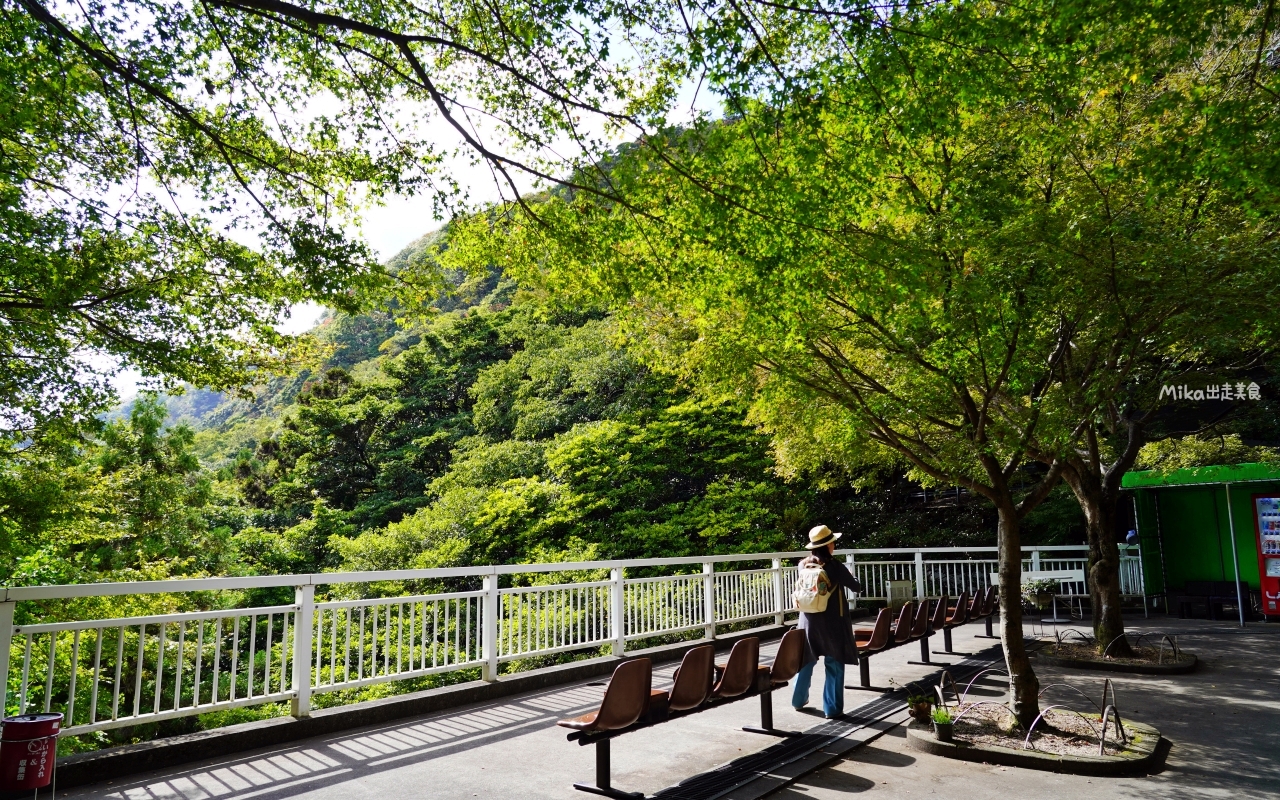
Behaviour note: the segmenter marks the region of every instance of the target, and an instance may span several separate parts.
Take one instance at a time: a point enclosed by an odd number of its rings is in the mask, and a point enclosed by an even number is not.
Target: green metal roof
[[[1180,469],[1170,472],[1150,471],[1127,472],[1122,479],[1122,488],[1129,489],[1184,485],[1259,482],[1280,482],[1280,464],[1268,463],[1248,463],[1232,465],[1218,465]]]

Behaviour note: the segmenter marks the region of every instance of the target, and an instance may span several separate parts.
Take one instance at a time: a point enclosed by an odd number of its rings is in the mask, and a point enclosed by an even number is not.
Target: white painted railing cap
[[[84,597],[236,590],[257,588],[292,587],[435,579],[557,572],[602,570],[798,559],[808,556],[807,550],[690,557],[633,559],[601,561],[495,565],[447,568],[208,578],[187,578],[155,581],[12,587],[0,587],[0,602],[31,601]],[[836,555],[855,557],[894,555],[900,556],[966,554],[973,561],[973,555],[989,555],[997,553],[996,547],[941,547],[937,548],[889,548],[836,550]],[[1084,547],[1077,544],[1022,548],[1024,553],[1082,551]],[[1121,545],[1122,550],[1136,550],[1136,546]],[[1081,577],[1064,580],[1085,580]]]

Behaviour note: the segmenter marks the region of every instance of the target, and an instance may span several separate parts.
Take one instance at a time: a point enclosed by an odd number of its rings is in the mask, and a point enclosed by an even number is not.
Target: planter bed
[[[1023,750],[1021,737],[1006,737],[1009,746],[966,741],[963,726],[958,726],[955,741],[947,742],[937,741],[931,728],[919,722],[912,722],[907,729],[907,745],[915,750],[947,758],[1071,774],[1099,776],[1118,776],[1145,773],[1156,767],[1163,753],[1160,732],[1153,727],[1134,722],[1124,722],[1124,728],[1129,737],[1128,743],[1122,746],[1109,747],[1106,755],[1096,756],[1096,738],[1092,755],[1046,752],[1031,749]]]
[[[1136,648],[1144,657],[1137,658],[1104,658],[1093,653],[1091,647],[1072,645],[1051,645],[1035,652],[1034,656],[1038,661],[1046,665],[1066,668],[1153,675],[1174,675],[1192,672],[1198,666],[1198,659],[1194,654],[1183,652],[1178,660],[1173,660],[1173,654],[1166,648],[1164,663],[1158,661],[1159,648],[1149,647]]]

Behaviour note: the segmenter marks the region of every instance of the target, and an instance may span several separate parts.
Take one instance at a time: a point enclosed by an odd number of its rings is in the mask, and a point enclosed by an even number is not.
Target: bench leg
[[[773,719],[772,690],[760,692],[761,727],[744,726],[743,731],[787,738],[802,735],[798,732],[785,731],[774,728]]]
[[[596,785],[601,788],[611,789],[611,740],[605,739],[596,744]]]
[[[942,632],[943,636],[944,649],[939,651],[934,651],[935,653],[942,654],[953,655],[955,654],[952,647],[952,643],[951,628],[944,628]]]
[[[981,638],[996,639],[1000,637],[993,635],[993,627],[992,629],[994,613],[985,617],[985,635],[976,635],[975,638]]]
[[[845,689],[866,690],[880,692],[893,691],[889,688],[885,687],[876,687],[871,685],[869,665],[869,654],[865,653],[861,653],[859,659],[859,671],[860,685],[846,685]]]
[[[941,666],[947,666],[950,664],[939,662],[932,662],[930,658],[930,652],[928,642],[930,636],[924,636],[919,640],[921,656],[919,661],[909,661],[906,663],[914,665]]]
[[[953,650],[952,641],[951,628],[943,628],[943,639],[945,649],[940,651],[934,651],[935,653],[949,655],[970,655],[965,653],[959,653]]]
[[[573,785],[576,790],[621,800],[644,799],[643,793],[619,791],[611,787],[610,739],[602,739],[595,744],[596,752],[596,785],[577,783]]]

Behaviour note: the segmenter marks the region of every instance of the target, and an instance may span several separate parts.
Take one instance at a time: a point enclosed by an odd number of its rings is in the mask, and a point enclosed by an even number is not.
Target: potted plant
[[[944,742],[951,742],[953,738],[953,718],[949,710],[944,707],[937,707],[932,712],[932,718],[935,735],[938,740]]]
[[[1043,610],[1047,609],[1054,595],[1058,592],[1059,582],[1054,579],[1038,579],[1026,581],[1022,585],[1022,595],[1038,609]]]
[[[934,698],[929,695],[909,695],[907,702],[909,716],[923,724],[927,724],[931,717],[931,713],[934,702]]]

